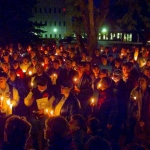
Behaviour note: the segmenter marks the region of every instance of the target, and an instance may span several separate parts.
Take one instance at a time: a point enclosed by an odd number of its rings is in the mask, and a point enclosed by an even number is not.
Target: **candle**
[[[13,104],[12,105],[10,99],[9,99],[5,102],[8,104],[9,108],[9,114],[12,114],[12,110]]]
[[[77,78],[74,78],[74,82],[77,82]]]
[[[2,95],[0,102],[0,107],[2,107],[4,98]]]
[[[42,66],[44,66],[44,63],[42,63]]]
[[[29,75],[32,75],[32,71],[29,71]]]
[[[18,77],[20,77],[20,74],[17,74]]]
[[[26,71],[27,70],[23,70],[24,74]]]
[[[53,117],[54,115],[54,111],[52,110],[51,109],[50,113]]]
[[[99,83],[97,87],[98,89],[101,88],[101,84]]]
[[[31,87],[33,88],[33,84],[34,85],[32,81],[31,83]]]
[[[91,110],[93,113],[94,109],[94,101],[95,101],[93,97],[91,100]]]
[[[135,99],[133,100],[136,100],[136,96],[132,97]]]

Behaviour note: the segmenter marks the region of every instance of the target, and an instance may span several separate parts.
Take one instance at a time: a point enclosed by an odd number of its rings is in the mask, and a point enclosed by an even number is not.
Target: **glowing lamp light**
[[[55,28],[52,30],[55,32],[57,32],[57,29]]]
[[[106,27],[105,29],[104,27],[102,30],[102,33],[106,33],[107,31]]]

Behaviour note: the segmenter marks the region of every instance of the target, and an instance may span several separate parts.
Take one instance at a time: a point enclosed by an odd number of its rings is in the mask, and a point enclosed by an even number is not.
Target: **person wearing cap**
[[[69,80],[65,80],[61,85],[61,95],[57,96],[53,104],[54,111],[54,115],[58,116],[59,115],[60,115],[64,117],[68,120],[69,120],[71,115],[79,113],[80,109],[80,103],[78,99],[71,93],[71,91],[73,87],[73,85],[71,81]]]
[[[44,148],[39,146],[44,146],[43,135],[44,124],[46,117],[47,119],[48,111],[52,110],[51,109],[51,105],[50,105],[54,99],[52,91],[48,89],[48,81],[44,78],[40,78],[37,83],[37,87],[32,89],[25,98],[24,100],[24,104],[28,107],[29,107],[30,113],[29,117],[29,121],[32,125],[33,127],[31,131],[31,136],[33,140],[33,148],[37,150],[41,149],[44,150],[42,149]]]
[[[7,81],[7,83],[17,89],[19,94],[20,99],[19,102],[18,106],[15,108],[15,114],[21,116],[22,116],[26,115],[27,111],[27,110],[24,104],[24,99],[26,96],[28,92],[27,88],[24,83],[23,80],[18,77],[16,71],[14,69],[10,69],[10,72],[9,77]]]
[[[7,80],[8,78],[6,73],[2,71],[0,73],[0,105],[1,107],[0,114],[5,114],[3,115],[7,116],[13,113],[13,108],[14,108],[18,105],[19,101],[19,96],[18,92],[15,88],[8,84],[7,85]]]
[[[39,79],[40,81],[40,78],[45,78],[47,81],[48,90],[49,89],[53,90],[52,89],[52,85],[50,77],[48,76],[49,75],[44,72],[44,66],[43,68],[42,64],[37,64],[35,68],[36,69],[36,73],[34,75],[31,79],[32,84],[33,82],[33,87],[37,87],[37,83]]]
[[[10,64],[11,65],[13,60],[11,56],[10,56],[8,52],[4,52],[3,55],[2,62],[4,63],[5,62]]]

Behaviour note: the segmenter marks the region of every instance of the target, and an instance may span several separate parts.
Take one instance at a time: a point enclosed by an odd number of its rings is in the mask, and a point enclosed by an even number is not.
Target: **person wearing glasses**
[[[71,93],[71,90],[73,86],[72,82],[69,80],[65,80],[61,85],[61,95],[57,97],[53,103],[54,113],[55,116],[59,116],[60,115],[64,117],[65,117],[68,121],[71,115],[79,113],[80,109],[80,103],[76,97]]]

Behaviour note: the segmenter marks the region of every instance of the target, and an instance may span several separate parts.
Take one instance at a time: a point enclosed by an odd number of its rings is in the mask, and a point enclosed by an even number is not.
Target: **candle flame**
[[[53,117],[54,114],[54,111],[52,110],[51,109],[50,113]]]
[[[136,96],[134,96],[135,101],[136,100]]]
[[[77,80],[77,78],[74,78],[75,83]]]
[[[32,71],[29,71],[29,75],[32,75]]]
[[[94,98],[91,99],[92,105],[94,102]]]

